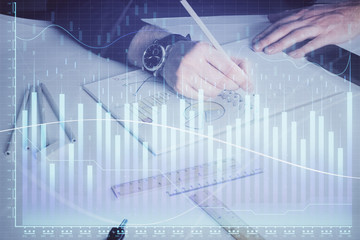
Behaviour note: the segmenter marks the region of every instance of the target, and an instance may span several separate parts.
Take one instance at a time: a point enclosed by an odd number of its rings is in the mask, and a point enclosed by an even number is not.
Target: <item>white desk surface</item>
[[[119,124],[113,121],[109,126],[104,122],[100,124],[103,130],[103,142],[98,145],[96,121],[84,122],[85,135],[84,142],[84,153],[81,160],[75,151],[75,162],[85,175],[87,165],[93,166],[94,171],[101,175],[94,175],[94,195],[87,195],[85,183],[77,185],[74,190],[74,196],[69,200],[67,167],[68,169],[68,145],[65,146],[61,160],[58,150],[48,154],[45,162],[39,162],[35,169],[52,164],[64,167],[64,190],[59,185],[56,191],[64,191],[65,195],[51,193],[44,191],[45,205],[49,207],[48,211],[44,210],[40,193],[47,188],[48,178],[43,182],[34,172],[34,164],[29,164],[29,173],[24,172],[21,166],[21,151],[18,152],[18,178],[26,180],[28,190],[17,190],[17,203],[23,211],[17,226],[29,225],[54,226],[71,225],[94,226],[109,226],[116,225],[126,216],[129,220],[129,226],[153,225],[166,226],[198,225],[203,226],[218,226],[215,222],[199,209],[184,195],[169,198],[163,191],[153,191],[149,194],[136,194],[120,200],[114,198],[109,187],[118,181],[124,182],[141,177],[142,171],[114,171],[115,162],[112,155],[107,155],[106,140],[106,126],[111,128],[110,135],[113,140],[116,134],[121,136],[121,140],[127,143],[121,149],[123,160],[121,164],[123,169],[140,169],[143,149]],[[81,89],[81,84],[98,80],[125,72],[127,68],[122,64],[104,59],[89,53],[56,28],[49,28],[36,39],[29,41],[17,40],[17,81],[16,96],[18,105],[26,86],[35,82],[42,82],[46,84],[57,102],[59,93],[65,94],[66,120],[78,119],[78,102],[84,105],[84,119],[95,119],[97,115],[97,104]],[[314,221],[319,210],[323,214],[326,209],[313,208],[311,204],[303,205],[293,202],[287,204],[261,203],[261,199],[252,197],[258,196],[255,190],[262,183],[273,179],[269,166],[285,172],[293,169],[287,165],[266,165],[268,159],[244,152],[236,152],[237,156],[253,159],[252,166],[263,166],[265,173],[256,180],[248,179],[226,184],[216,194],[220,199],[222,195],[232,196],[222,200],[234,209],[242,213],[243,218],[249,225],[264,225],[276,220],[278,224],[296,224],[300,217],[310,224],[317,225]],[[335,135],[335,144],[346,149],[346,115],[346,93],[332,99],[308,105],[296,110],[288,112],[289,120],[297,121],[298,125],[299,139],[309,139],[308,113],[313,110],[331,121],[326,123],[326,131],[333,131]],[[268,24],[265,16],[205,17],[205,22],[222,44],[248,38],[265,28]],[[159,169],[164,172],[206,162],[206,154],[202,155],[196,150],[208,148],[206,143],[198,143],[177,152],[175,156],[171,153],[156,157],[149,157],[149,166],[155,171],[149,171],[149,175],[159,174]],[[170,19],[147,20],[173,31],[184,34],[191,31],[194,39],[205,39],[190,18]],[[2,107],[0,123],[0,130],[8,129],[14,109],[10,107],[13,92],[8,81],[1,82],[1,99]],[[351,225],[351,199],[345,199],[352,194],[348,193],[344,198],[345,207],[328,210],[328,216],[322,215],[332,224]],[[49,23],[38,21],[17,19],[17,35],[22,38],[30,38],[40,33]],[[12,32],[1,35],[1,79],[7,79],[13,71],[4,66],[9,66],[8,59],[12,57],[8,40],[13,39]],[[358,87],[353,86],[353,119],[359,119],[360,113],[357,104],[360,100]],[[356,39],[341,46],[360,54],[360,45]],[[360,141],[360,128],[357,121],[353,121],[353,143]],[[50,141],[56,141],[59,126],[55,124],[48,127]],[[0,16],[0,29],[9,29],[10,17]],[[278,126],[281,121],[281,114],[270,119],[269,126]],[[0,135],[1,150],[5,149],[8,134],[3,132]],[[56,120],[47,106],[46,121]],[[9,166],[10,162],[2,156],[0,160],[2,168]],[[294,186],[282,186],[282,193],[288,194]],[[358,158],[360,151],[354,147],[353,152],[353,160]],[[69,123],[74,132],[77,133],[77,123]],[[0,207],[7,215],[10,211],[5,204]],[[14,226],[12,218],[2,226]],[[104,149],[100,155],[95,151],[99,146]],[[266,190],[262,188],[269,195],[277,187]],[[28,194],[25,201],[21,203],[22,194]],[[38,197],[28,193],[34,190],[38,192]],[[220,147],[225,151],[226,147],[215,144],[215,148]],[[101,109],[101,116],[105,119],[105,111]],[[231,26],[227,28],[218,28],[224,24]],[[344,178],[344,185],[348,186],[349,181]],[[302,209],[307,214],[300,214],[298,209]],[[260,132],[266,131],[261,124]],[[194,158],[195,162],[183,161]],[[316,176],[310,172],[306,177]],[[50,206],[50,201],[54,201],[54,207]],[[22,139],[19,132],[17,138]],[[218,138],[226,139],[225,135]],[[292,213],[284,214],[287,210]]]

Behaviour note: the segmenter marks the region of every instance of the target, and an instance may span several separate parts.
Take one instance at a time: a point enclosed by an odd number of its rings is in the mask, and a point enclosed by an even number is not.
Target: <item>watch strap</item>
[[[174,45],[176,42],[181,41],[191,41],[191,37],[188,33],[185,37],[179,34],[171,34],[159,40],[155,40],[154,43],[158,44],[164,47],[165,51],[166,51],[165,55],[165,59],[167,58],[169,49],[168,47]],[[160,67],[160,68],[153,72],[154,76],[157,76],[162,75],[161,73],[164,67],[164,62]]]
[[[190,34],[187,34],[186,37],[183,36],[179,34],[171,34],[161,39],[155,41],[154,43],[157,43],[161,45],[165,48],[170,45],[174,45],[176,42],[181,41],[191,41],[191,39]]]

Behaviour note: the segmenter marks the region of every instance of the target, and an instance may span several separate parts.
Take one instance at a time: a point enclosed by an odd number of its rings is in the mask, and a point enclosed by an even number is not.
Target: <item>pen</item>
[[[42,91],[43,94],[47,100],[50,106],[50,107],[57,118],[59,122],[60,121],[59,110],[52,97],[45,84],[41,83],[40,82],[40,87]],[[75,140],[74,135],[71,131],[70,128],[66,122],[64,122],[64,130],[66,134],[70,141],[71,142],[76,142],[76,138]]]
[[[8,156],[11,154],[10,149],[12,145],[16,124],[18,120],[19,116],[22,112],[26,106],[27,104],[30,92],[29,88],[27,88],[24,95],[22,103],[19,110],[18,111],[13,128],[11,133],[10,140],[9,139],[7,147],[4,153]],[[27,130],[27,125],[26,127],[26,132]],[[31,86],[30,87],[31,89]]]
[[[124,228],[128,220],[126,219],[124,219],[119,226],[120,227],[113,227],[110,231],[108,235],[107,240],[120,240],[124,239],[125,235],[125,231]]]

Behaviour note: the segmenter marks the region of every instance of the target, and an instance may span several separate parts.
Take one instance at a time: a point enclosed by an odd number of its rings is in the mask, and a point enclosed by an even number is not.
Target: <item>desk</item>
[[[47,129],[50,142],[55,142],[53,151],[38,154],[33,146],[29,151],[21,149],[22,134],[18,130],[16,158],[1,158],[2,194],[1,206],[4,218],[2,231],[10,239],[52,235],[54,239],[73,238],[104,239],[110,227],[119,224],[124,217],[129,218],[128,239],[156,236],[179,238],[191,237],[219,239],[219,235],[211,235],[210,231],[216,232],[220,229],[216,222],[208,216],[185,195],[170,197],[160,189],[116,200],[109,187],[115,184],[204,163],[218,155],[235,157],[242,161],[243,166],[261,167],[265,170],[263,175],[227,183],[209,189],[248,224],[259,228],[266,239],[286,239],[294,228],[297,236],[326,234],[319,231],[334,231],[334,239],[354,230],[351,226],[359,226],[353,216],[359,202],[354,181],[300,170],[295,167],[215,142],[211,150],[207,141],[201,141],[178,151],[153,157],[116,122],[112,121],[108,114],[81,89],[81,84],[101,79],[132,70],[121,64],[105,60],[90,53],[54,27],[41,32],[49,23],[37,21],[17,19],[17,37],[30,38],[42,33],[32,41],[17,40],[16,71],[16,88],[9,83],[14,74],[11,63],[12,54],[11,41],[14,34],[11,29],[13,18],[0,16],[1,29],[9,30],[8,34],[1,37],[2,45],[1,52],[2,70],[2,88],[1,102],[5,104],[1,113],[1,129],[8,129],[14,109],[12,101],[19,103],[25,87],[29,84],[44,82],[64,112],[66,120],[77,120],[69,124],[79,140],[74,144],[68,144],[58,124],[48,124]],[[305,165],[312,168],[335,172],[342,169],[344,175],[360,176],[356,166],[360,152],[354,143],[358,142],[360,129],[356,120],[360,114],[357,104],[359,100],[359,87],[351,86],[351,96],[346,91],[342,94],[273,116],[266,121],[261,120],[255,133],[254,123],[249,124],[249,133],[243,129],[240,137],[244,146],[293,163]],[[206,18],[205,22],[223,44],[249,38],[268,24],[263,16],[232,16],[217,18]],[[189,18],[156,20],[160,26],[166,26],[172,31],[182,33],[192,32],[194,39],[205,39]],[[349,84],[323,72],[323,78],[329,78],[329,84],[339,80],[338,88],[344,90]],[[235,141],[237,132],[216,136],[220,139]],[[1,148],[5,147],[9,132],[1,132],[0,137]],[[46,122],[56,121],[46,105]],[[353,51],[356,45],[352,42],[344,46]],[[33,137],[32,142],[35,146],[42,139]],[[222,232],[221,239],[232,238]],[[315,71],[324,71],[314,66],[308,66]],[[231,27],[218,29],[220,23]],[[278,55],[271,60],[276,61],[284,57]],[[84,120],[82,125],[78,124],[79,115]],[[148,167],[146,172],[142,167],[146,160]],[[236,51],[233,45],[229,44],[229,50]],[[352,103],[352,118],[348,118]],[[202,232],[199,236],[190,231]],[[300,60],[295,64],[305,64]],[[311,89],[315,92],[322,89]]]

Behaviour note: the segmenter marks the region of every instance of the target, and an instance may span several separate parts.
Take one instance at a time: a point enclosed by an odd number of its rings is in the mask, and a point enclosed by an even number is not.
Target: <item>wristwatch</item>
[[[171,34],[163,38],[155,40],[144,52],[142,58],[143,69],[153,73],[156,77],[160,71],[161,70],[163,66],[168,53],[168,51],[172,45],[179,41],[191,41],[191,38],[189,34],[185,37],[181,35],[177,34]]]

